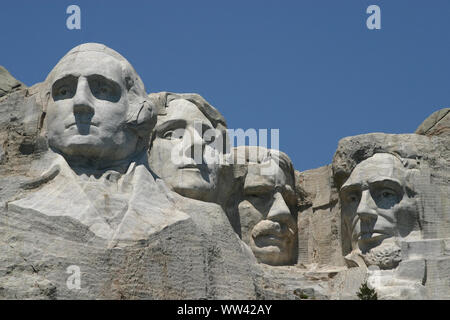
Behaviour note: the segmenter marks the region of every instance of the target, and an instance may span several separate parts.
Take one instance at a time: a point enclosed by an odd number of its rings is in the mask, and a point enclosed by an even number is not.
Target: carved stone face
[[[218,132],[207,117],[199,110],[195,104],[183,99],[177,99],[170,102],[166,108],[167,114],[158,116],[154,139],[149,154],[149,165],[154,172],[168,184],[170,188],[183,196],[204,201],[213,201],[216,196],[219,161],[219,154],[216,150],[214,142]]]
[[[292,214],[296,204],[296,198],[294,190],[294,179],[289,173],[284,171],[276,165],[276,171],[269,175],[262,174],[262,168],[267,167],[270,160],[275,167],[275,161],[271,159],[264,163],[248,163],[248,172],[244,185],[244,197],[238,207],[241,224],[242,239],[250,246],[258,261],[266,264],[275,265],[281,265],[293,263],[295,258],[295,254],[294,250],[297,237],[297,228],[295,220]]]
[[[99,52],[88,51],[71,55],[61,61],[52,72],[51,94],[47,108],[47,133],[50,146],[71,157],[81,157],[104,160],[121,160],[126,158],[135,151],[137,139],[136,135],[127,130],[126,124],[128,109],[128,103],[126,85],[122,72],[122,66],[118,60],[106,54]]]
[[[379,153],[357,165],[341,189],[340,194],[343,218],[351,234],[353,243],[358,245],[359,249],[364,253],[377,246],[384,240],[391,237],[405,237],[412,231],[416,224],[417,218],[417,212],[415,201],[407,191],[406,184],[406,170],[400,160],[391,154]]]

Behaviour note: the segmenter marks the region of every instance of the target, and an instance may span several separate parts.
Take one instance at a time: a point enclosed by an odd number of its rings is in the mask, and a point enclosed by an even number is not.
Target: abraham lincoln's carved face
[[[417,219],[417,211],[414,198],[408,189],[406,181],[407,171],[400,160],[392,154],[380,153],[374,155],[357,165],[346,182],[341,188],[340,193],[342,208],[342,216],[352,237],[352,242],[364,253],[377,246],[384,240],[391,237],[406,237],[415,227]]]

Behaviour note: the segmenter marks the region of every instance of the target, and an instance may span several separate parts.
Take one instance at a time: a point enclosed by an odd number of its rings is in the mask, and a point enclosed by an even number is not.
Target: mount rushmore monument
[[[18,81],[4,67],[0,70],[0,299],[357,299],[356,293],[363,282],[376,290],[379,299],[450,299],[450,108],[436,111],[421,124],[414,134],[371,133],[340,139],[331,164],[302,172],[296,171],[287,153],[259,146],[231,146],[226,121],[219,111],[198,94],[161,92],[149,94],[131,64],[117,52],[101,44],[89,43],[72,48],[56,65],[43,82],[29,87]]]

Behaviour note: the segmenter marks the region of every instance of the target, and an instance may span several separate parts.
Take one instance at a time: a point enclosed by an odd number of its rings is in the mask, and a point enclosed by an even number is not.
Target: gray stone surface
[[[450,108],[444,108],[437,111],[432,114],[416,129],[415,133],[418,134],[430,136],[437,136],[446,135],[446,136],[450,135]]]
[[[22,83],[14,78],[3,66],[0,66],[0,98],[14,91],[16,91],[22,89],[27,87]]]
[[[163,92],[147,94],[140,78],[129,62],[117,52],[101,44],[84,44],[73,49],[62,58],[44,81],[27,88],[0,67],[0,299],[357,299],[357,292],[364,281],[376,290],[380,299],[450,299],[450,173],[449,108],[433,113],[413,134],[372,133],[341,139],[330,165],[301,172],[295,171],[289,157],[284,153],[259,147],[238,147],[230,152],[226,123],[220,112],[199,95]],[[72,288],[73,275],[67,269],[74,266],[80,270],[80,288]]]
[[[323,266],[341,266],[345,265],[342,254],[341,241],[341,218],[338,203],[337,193],[332,184],[332,176],[331,165],[326,166],[301,172],[296,171],[296,189],[299,196],[298,228],[299,232],[298,241],[299,254],[298,263],[303,265],[316,264]]]
[[[219,192],[225,192],[218,187],[224,183],[222,166],[221,166],[226,138],[226,124],[222,115],[199,95],[189,94],[182,94],[162,93],[162,98],[158,99],[159,105],[158,120],[152,138],[149,154],[149,165],[157,176],[164,180],[172,190],[186,197],[211,202],[219,202]]]
[[[332,163],[334,184],[339,191],[339,204],[344,218],[350,210],[343,205],[343,201],[356,200],[353,216],[360,217],[353,226],[361,225],[368,230],[363,224],[369,213],[370,219],[374,219],[370,227],[383,232],[385,236],[377,241],[371,241],[372,248],[366,252],[352,238],[352,232],[343,223],[342,242],[343,252],[349,265],[359,268],[372,265],[381,269],[368,269],[367,278],[369,285],[376,289],[380,299],[438,299],[448,296],[448,288],[442,284],[447,278],[445,244],[449,234],[450,194],[449,184],[450,178],[449,140],[447,136],[428,136],[413,134],[396,135],[377,133],[345,138],[340,141]],[[392,202],[385,203],[382,197],[376,200],[380,185],[384,189],[392,178],[404,186],[403,196]],[[348,192],[343,192],[344,187],[357,182],[364,182],[354,187],[355,195],[351,200]],[[361,188],[369,191],[365,205],[359,198],[362,194]],[[387,218],[398,225],[392,228],[383,222],[378,226],[379,222]],[[368,183],[379,180],[383,183],[373,187]],[[413,216],[417,217],[417,224],[408,223]],[[356,177],[367,177],[360,181]],[[400,231],[395,235],[395,228]]]
[[[9,94],[0,105],[5,154],[0,165],[1,173],[1,197],[0,244],[2,248],[2,258],[0,264],[0,294],[2,298],[76,299],[135,299],[140,298],[173,299],[256,298],[256,276],[259,268],[251,251],[239,238],[232,228],[224,211],[219,205],[182,197],[171,191],[149,168],[146,152],[152,126],[152,101],[148,100],[138,77],[124,59],[112,50],[95,44],[87,44],[74,49],[65,56],[50,74],[46,81],[31,93],[25,90]],[[66,284],[68,278],[67,267],[77,265],[81,271],[81,286],[79,290],[69,288]],[[91,60],[105,57],[110,67],[92,71],[95,67]],[[115,72],[116,62],[131,75],[138,87],[133,87],[125,73]],[[113,98],[118,93],[108,87],[110,79],[114,79],[120,88],[120,99]],[[31,147],[23,152],[26,136]],[[95,79],[90,78],[91,73],[98,74]],[[79,73],[72,73],[75,66]],[[98,143],[97,137],[106,143]]]
[[[233,156],[237,164],[246,165],[247,173],[243,182],[243,193],[238,202],[237,209],[240,220],[240,233],[244,242],[249,245],[259,262],[271,265],[283,265],[294,264],[297,260],[297,225],[295,183],[293,164],[286,154],[261,147],[243,146],[233,148]]]

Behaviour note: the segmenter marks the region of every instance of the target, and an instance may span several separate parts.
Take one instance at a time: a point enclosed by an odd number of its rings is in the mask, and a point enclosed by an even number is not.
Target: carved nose
[[[267,216],[267,219],[270,220],[281,223],[288,224],[291,220],[292,218],[290,210],[280,192],[276,192],[274,195],[274,200]]]
[[[378,217],[377,211],[377,207],[369,191],[370,190],[364,190],[362,193],[360,202],[357,209],[357,213],[361,220],[368,221],[372,220],[376,220]]]
[[[79,77],[78,81],[76,93],[73,99],[73,112],[76,114],[91,114],[95,113],[93,106],[93,99],[87,79],[83,77]]]
[[[185,156],[194,159],[194,160],[197,164],[201,164],[203,161],[203,155],[205,144],[204,140],[203,139],[199,133],[195,130],[189,130],[189,134],[184,136],[185,154]]]

